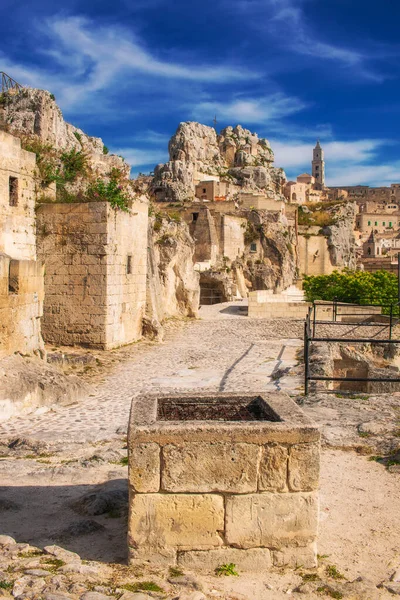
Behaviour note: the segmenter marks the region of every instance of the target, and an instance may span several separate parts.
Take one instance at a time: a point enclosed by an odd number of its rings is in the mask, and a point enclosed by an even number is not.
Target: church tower
[[[316,146],[313,150],[312,171],[312,175],[315,179],[316,189],[322,189],[325,185],[325,169],[324,152],[321,147],[318,139]]]

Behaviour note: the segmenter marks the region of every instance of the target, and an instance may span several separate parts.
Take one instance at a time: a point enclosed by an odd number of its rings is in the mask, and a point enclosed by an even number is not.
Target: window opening
[[[12,206],[17,206],[18,204],[18,179],[15,177],[11,177],[10,175],[9,180],[9,205]]]

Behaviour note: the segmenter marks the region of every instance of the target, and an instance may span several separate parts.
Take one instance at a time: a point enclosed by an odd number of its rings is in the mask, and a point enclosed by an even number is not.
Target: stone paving
[[[13,418],[0,425],[0,438],[27,437],[49,441],[81,442],[107,440],[126,431],[131,402],[134,397],[144,393],[166,393],[194,391],[247,391],[286,390],[295,394],[302,390],[302,382],[299,376],[288,371],[298,363],[296,356],[302,344],[303,321],[272,321],[261,319],[250,319],[244,315],[243,303],[227,303],[201,308],[199,320],[184,323],[181,327],[168,329],[164,342],[156,344],[145,342],[132,346],[128,358],[118,364],[86,400],[67,407],[54,406],[45,413],[42,409],[28,415]]]

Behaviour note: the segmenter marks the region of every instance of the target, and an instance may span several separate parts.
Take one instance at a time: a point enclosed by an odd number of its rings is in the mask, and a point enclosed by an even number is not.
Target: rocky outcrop
[[[161,323],[165,318],[183,316],[196,317],[199,305],[199,275],[193,268],[194,242],[190,235],[186,224],[158,216],[156,220],[153,216],[149,221],[148,244],[149,249],[148,256],[147,284],[146,317],[143,330],[151,337],[158,337],[161,330]]]
[[[97,177],[107,176],[112,168],[117,168],[124,173],[125,177],[129,177],[130,168],[121,157],[109,154],[107,149],[100,138],[88,136],[80,129],[66,122],[63,117],[62,113],[55,100],[54,95],[45,90],[25,88],[18,93],[12,92],[3,95],[3,119],[10,133],[20,137],[26,137],[37,136],[43,144],[49,145],[57,151],[84,150],[90,165]]]
[[[337,205],[330,209],[334,220],[333,224],[323,228],[322,232],[328,239],[328,247],[331,259],[332,265],[354,269],[356,268],[357,258],[356,251],[357,247],[355,242],[354,231],[354,224],[356,215],[358,211],[356,203],[346,203]]]
[[[248,215],[248,220],[251,225],[249,230],[259,239],[263,249],[264,259],[257,260],[247,251],[243,261],[237,261],[242,266],[245,279],[250,283],[253,290],[261,290],[272,289],[278,292],[292,285],[297,275],[297,262],[295,250],[295,231],[289,227],[286,218],[278,213],[270,213],[263,211],[251,211]]]
[[[90,387],[75,376],[66,376],[54,367],[38,359],[24,358],[17,355],[13,355],[0,360],[0,422],[16,415],[29,413],[39,409],[43,411],[48,407],[55,404],[65,406],[75,403],[90,392]]]
[[[268,141],[245,129],[240,126],[224,128],[218,136],[214,128],[194,122],[185,122],[180,124],[175,134],[169,142],[169,162],[163,165],[158,165],[155,170],[152,190],[158,198],[180,202],[194,199],[195,182],[216,177],[238,187],[256,191],[261,190],[274,194],[282,195],[282,187],[286,180],[283,170],[273,167],[274,156]]]

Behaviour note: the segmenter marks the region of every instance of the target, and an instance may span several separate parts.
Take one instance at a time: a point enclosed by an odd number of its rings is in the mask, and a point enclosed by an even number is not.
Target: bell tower
[[[316,189],[321,189],[325,187],[325,169],[324,152],[321,147],[318,139],[316,146],[313,150],[312,171],[312,175],[315,179],[315,185]]]

